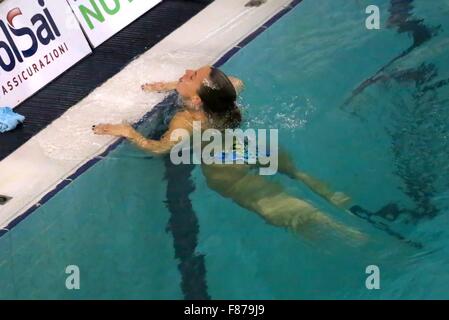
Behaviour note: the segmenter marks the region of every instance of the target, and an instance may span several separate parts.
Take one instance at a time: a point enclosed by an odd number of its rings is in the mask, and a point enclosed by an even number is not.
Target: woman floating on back
[[[142,89],[149,92],[156,91],[160,92],[176,90],[183,100],[184,106],[182,110],[175,114],[170,123],[167,131],[160,140],[147,139],[129,125],[101,124],[93,127],[95,134],[124,137],[142,149],[157,154],[168,154],[184,137],[177,135],[179,139],[172,139],[176,132],[182,131],[191,136],[194,134],[194,123],[200,123],[201,130],[214,129],[222,132],[228,129],[238,128],[242,120],[242,116],[236,103],[237,95],[243,88],[243,83],[239,79],[227,76],[217,68],[206,66],[196,70],[187,70],[183,76],[177,82],[145,84]],[[224,197],[229,198],[241,206],[258,214],[273,225],[291,229],[307,237],[316,237],[316,227],[326,227],[352,238],[363,238],[362,234],[358,231],[335,221],[308,202],[287,193],[282,186],[269,180],[265,177],[254,173],[253,167],[261,166],[260,162],[249,164],[242,141],[236,141],[229,150],[221,150],[220,154],[214,156],[225,157],[229,154],[236,155],[242,155],[243,160],[238,163],[222,163],[202,164],[202,170],[206,179],[208,186]],[[310,189],[338,207],[344,207],[350,198],[341,193],[332,191],[321,182],[305,173],[298,170],[285,152],[278,152],[278,171],[307,185]]]

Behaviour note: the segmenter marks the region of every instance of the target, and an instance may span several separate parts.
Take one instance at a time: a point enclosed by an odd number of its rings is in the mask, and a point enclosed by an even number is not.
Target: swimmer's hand
[[[135,131],[133,127],[131,125],[127,124],[100,124],[92,127],[93,132],[98,135],[109,135],[119,137],[123,137],[128,138],[132,137]]]
[[[177,83],[178,82],[156,82],[154,83],[147,83],[142,85],[141,87],[143,91],[148,92],[165,92],[170,91],[176,89]]]
[[[229,78],[233,85],[238,95],[240,93],[244,90],[244,85],[243,81],[235,77],[231,76]]]

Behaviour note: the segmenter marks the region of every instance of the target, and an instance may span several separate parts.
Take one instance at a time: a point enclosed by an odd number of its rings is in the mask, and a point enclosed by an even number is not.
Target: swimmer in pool
[[[154,154],[167,154],[179,142],[170,140],[172,132],[177,129],[184,129],[193,135],[193,121],[200,121],[202,130],[210,128],[221,130],[238,127],[243,119],[236,103],[237,94],[243,90],[243,82],[236,78],[227,76],[217,68],[206,66],[195,70],[187,70],[183,76],[176,82],[165,83],[161,82],[143,85],[142,89],[147,92],[162,92],[176,90],[183,100],[184,108],[175,115],[169,124],[169,128],[160,140],[151,140],[143,136],[130,125],[124,124],[100,124],[93,127],[94,133],[101,135],[109,135],[126,138],[138,147]],[[304,236],[315,238],[314,230],[318,227],[328,227],[352,238],[362,239],[363,235],[358,231],[348,227],[334,220],[306,201],[289,194],[280,185],[254,173],[250,164],[214,164],[210,165],[202,164],[202,171],[209,187],[224,197],[229,198],[241,206],[260,215],[268,222],[273,225],[290,229]],[[320,181],[297,169],[287,154],[279,151],[278,168],[279,172],[303,183],[316,193],[331,203],[343,209],[351,199],[340,192],[334,192]]]

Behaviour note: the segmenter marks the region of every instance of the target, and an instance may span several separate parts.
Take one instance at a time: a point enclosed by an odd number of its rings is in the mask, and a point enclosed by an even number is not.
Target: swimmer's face
[[[212,70],[210,66],[205,66],[196,70],[186,70],[185,74],[179,79],[176,89],[180,95],[184,98],[189,99],[198,98],[197,94],[202,84],[204,79],[208,78]]]

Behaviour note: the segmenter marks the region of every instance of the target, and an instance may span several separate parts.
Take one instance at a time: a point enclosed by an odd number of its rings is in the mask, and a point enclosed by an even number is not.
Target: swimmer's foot
[[[336,192],[330,197],[329,201],[339,208],[341,208],[345,209],[349,207],[352,201],[350,197],[347,195],[341,192]]]
[[[331,228],[339,233],[346,238],[350,240],[354,240],[358,242],[366,242],[368,239],[367,235],[356,229],[345,225],[338,222],[329,220],[327,224],[328,227]]]
[[[332,204],[338,207],[338,208],[347,209],[351,202],[351,198],[347,195],[342,192],[335,192],[326,184],[313,177],[312,177],[305,173],[298,170],[291,170],[294,172],[291,174],[289,174],[292,178],[305,184],[314,192],[325,199]]]
[[[330,218],[327,215],[319,214],[314,217],[314,225],[309,225],[308,228],[302,228],[301,233],[309,240],[319,240],[320,234],[328,234],[328,231],[332,231],[336,234],[343,238],[347,241],[353,244],[361,245],[366,243],[369,239],[367,235],[360,231],[352,227],[347,226]],[[325,230],[323,229],[324,226],[326,231],[324,233],[319,231],[320,228],[323,232]]]
[[[360,231],[356,229],[352,228],[344,228],[346,229],[342,230],[342,233],[349,238],[349,239],[354,240],[360,243],[366,243],[364,242],[368,241],[368,236]]]

